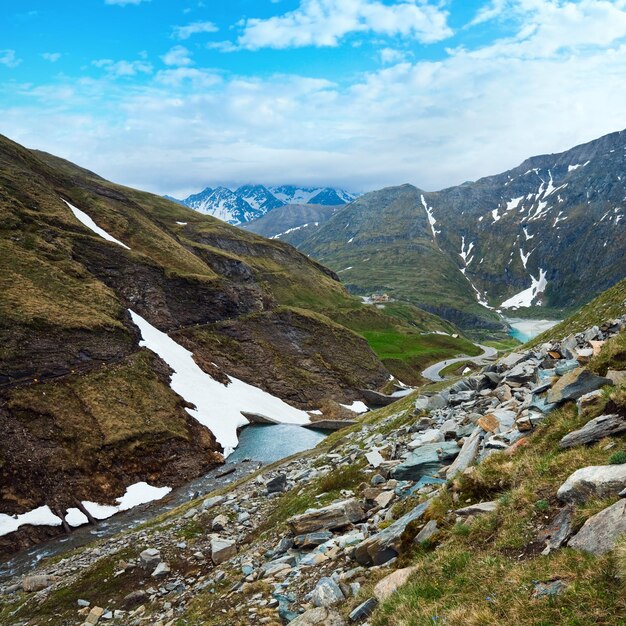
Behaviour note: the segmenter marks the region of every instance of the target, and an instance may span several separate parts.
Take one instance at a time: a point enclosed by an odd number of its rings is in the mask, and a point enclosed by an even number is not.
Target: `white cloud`
[[[21,59],[17,57],[15,50],[9,49],[0,50],[0,65],[5,65],[6,67],[13,68],[17,67],[21,63]]]
[[[128,77],[135,76],[139,74],[151,74],[153,69],[151,64],[143,60],[131,61],[122,60],[120,61],[114,61],[110,59],[100,59],[92,62],[95,67],[105,69],[108,74],[114,77]]]
[[[470,23],[470,26],[476,25],[487,22],[499,17],[503,14],[508,3],[508,0],[492,0],[479,9],[474,18]]]
[[[448,13],[437,5],[411,0],[405,0],[389,5],[376,0],[301,0],[299,8],[281,15],[265,19],[250,18],[243,22],[243,32],[237,40],[237,47],[245,49],[275,48],[282,49],[309,46],[336,46],[346,35],[356,32],[367,32],[385,35],[410,37],[424,43],[439,41],[453,35],[447,24]]]
[[[161,193],[184,194],[207,185],[255,180],[267,183],[333,184],[362,191],[407,181],[432,190],[510,168],[531,155],[559,151],[626,126],[623,104],[626,100],[626,7],[611,2],[526,0],[517,4],[518,34],[473,50],[455,49],[437,61],[401,62],[361,76],[351,85],[290,75],[264,77],[222,76],[207,68],[170,65],[136,86],[109,73],[96,80],[69,80],[71,95],[61,89],[24,87],[24,93],[32,94],[32,107],[6,106],[0,110],[0,131],[27,145],[51,151],[117,181]],[[6,83],[6,94],[14,95],[14,85]]]
[[[381,61],[384,64],[390,64],[399,63],[405,60],[407,56],[406,52],[399,50],[387,47],[380,50],[379,52]]]
[[[191,59],[189,50],[183,46],[174,46],[164,55],[161,58],[165,65],[181,67],[193,65],[193,60]]]
[[[177,39],[185,40],[191,37],[192,35],[202,33],[213,33],[218,32],[219,28],[213,23],[208,21],[196,22],[183,26],[177,26],[173,28],[172,36]]]
[[[52,63],[56,63],[62,56],[62,54],[57,52],[56,53],[46,52],[41,55],[43,59],[48,61]]]

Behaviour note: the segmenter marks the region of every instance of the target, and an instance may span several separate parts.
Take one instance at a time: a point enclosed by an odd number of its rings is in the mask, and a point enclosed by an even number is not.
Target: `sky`
[[[626,127],[626,0],[2,0],[0,7],[0,132],[23,145],[57,154],[118,183],[180,198],[208,186],[254,183],[335,186],[360,192],[408,182],[430,191],[507,170],[532,155],[556,152]]]

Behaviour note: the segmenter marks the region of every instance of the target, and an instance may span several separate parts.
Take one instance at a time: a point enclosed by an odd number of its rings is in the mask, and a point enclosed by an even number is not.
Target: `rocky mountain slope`
[[[287,242],[296,247],[321,225],[330,219],[341,207],[307,204],[286,204],[267,213],[260,217],[241,225],[244,229],[272,239],[280,239]]]
[[[253,624],[410,626],[442,623],[457,626],[624,623],[626,559],[626,293],[619,304],[611,294],[586,308],[592,327],[500,357],[479,372],[450,383],[429,386],[328,437],[317,449],[260,469],[233,485],[195,500],[140,529],[39,566],[27,576],[4,582],[0,589],[6,599],[0,617],[16,625],[86,623],[177,625]],[[600,317],[608,306],[620,315]]]
[[[279,207],[295,204],[306,204],[333,207],[345,205],[353,200],[357,195],[339,189],[327,188],[302,188],[291,186],[266,187],[262,185],[252,185],[248,184],[240,187],[233,191],[225,187],[207,188],[182,200],[178,200],[169,196],[165,197],[205,214],[210,215],[234,225],[239,225],[261,218],[269,212]]]
[[[315,409],[330,401],[350,402],[360,396],[359,388],[376,388],[387,382],[389,375],[363,338],[321,313],[365,309],[355,299],[348,296],[334,274],[281,242],[267,240],[158,197],[109,183],[92,173],[50,155],[25,149],[0,137],[0,428],[0,523],[12,523],[8,517],[38,510],[61,521],[66,511],[86,501],[112,505],[129,485],[144,481],[153,486],[175,487],[223,461],[223,420],[216,404],[202,407],[190,399],[204,386],[232,412],[248,397],[301,419],[307,419],[303,409]],[[28,525],[0,538],[0,548],[11,550],[61,530]],[[230,423],[231,437],[237,424]]]
[[[626,172],[626,131],[621,131],[558,154],[533,157],[510,171],[432,193],[407,185],[386,189],[364,195],[315,229],[307,228],[308,238],[295,242],[300,249],[337,271],[353,293],[388,292],[468,328],[478,325],[489,328],[497,321],[492,309],[508,312],[540,306],[542,311],[529,314],[537,316],[576,309],[626,275]]]

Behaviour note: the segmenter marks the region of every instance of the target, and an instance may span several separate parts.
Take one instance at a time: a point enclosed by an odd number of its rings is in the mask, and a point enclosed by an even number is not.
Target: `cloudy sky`
[[[626,128],[626,0],[201,0],[1,0],[0,17],[0,132],[23,144],[58,154],[122,184],[179,196],[211,185],[255,182],[336,185],[359,192],[408,181],[430,191],[507,169],[534,154],[559,151],[609,132]]]

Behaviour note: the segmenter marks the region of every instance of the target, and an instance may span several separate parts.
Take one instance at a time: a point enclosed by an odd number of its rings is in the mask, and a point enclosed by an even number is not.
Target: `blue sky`
[[[360,191],[408,182],[430,190],[501,171],[536,153],[559,151],[626,125],[626,0],[274,0],[184,1],[172,0],[3,0],[0,10],[0,132],[28,146],[53,152],[121,183],[180,196],[208,185],[255,182],[336,185]]]

